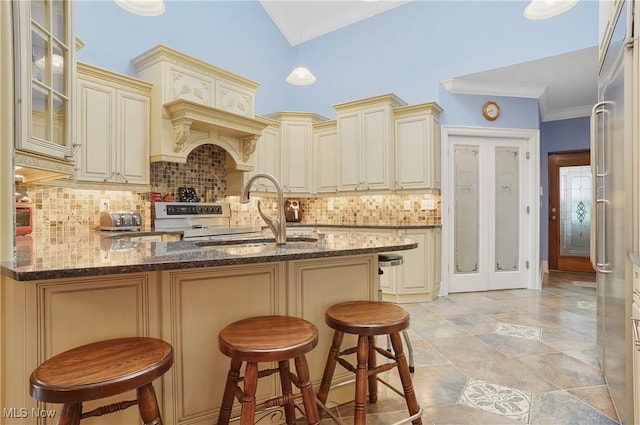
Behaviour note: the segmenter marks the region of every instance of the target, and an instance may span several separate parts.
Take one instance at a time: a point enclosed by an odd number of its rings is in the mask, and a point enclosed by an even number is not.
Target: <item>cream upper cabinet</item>
[[[313,124],[327,119],[315,113],[301,112],[280,112],[273,114],[268,114],[269,118],[279,121],[281,126],[282,160],[282,177],[281,182],[285,191],[289,194],[311,194],[313,189],[313,166],[314,162],[313,149]]]
[[[327,193],[336,192],[338,183],[337,164],[337,125],[335,120],[332,120],[314,124],[314,133],[315,179],[315,193]]]
[[[89,65],[78,63],[78,91],[79,95],[78,138],[82,146],[78,159],[79,167],[78,180],[116,184],[132,184],[149,185],[150,100],[152,85],[146,82]]]
[[[264,118],[269,124],[263,131],[257,142],[256,151],[253,156],[255,163],[253,172],[248,172],[244,179],[245,182],[253,175],[261,173],[271,174],[279,180],[282,178],[281,134],[281,127],[280,122]],[[254,183],[251,190],[259,192],[275,192],[275,188],[272,182],[266,179],[260,179]]]
[[[334,105],[337,115],[338,175],[338,190],[343,191],[372,190],[380,190],[391,189],[394,165],[393,126],[393,108],[407,104],[392,93],[370,98]]]
[[[440,155],[440,123],[439,118],[442,108],[434,102],[426,103],[397,108],[393,111],[395,119],[396,179],[395,189],[440,189],[441,178]]]
[[[41,1],[13,1],[16,68],[16,131],[15,146],[17,151],[16,162],[22,165],[45,169],[50,168],[61,173],[72,173],[75,149],[73,120],[74,116],[75,47],[73,2],[45,0]],[[56,159],[58,164],[41,162],[48,158]]]

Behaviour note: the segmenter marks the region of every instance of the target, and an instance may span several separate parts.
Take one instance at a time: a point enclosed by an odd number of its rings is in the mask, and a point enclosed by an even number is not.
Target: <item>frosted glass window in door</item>
[[[520,212],[520,187],[519,180],[520,172],[518,147],[496,147],[495,152],[495,257],[496,261],[495,268],[496,272],[505,271],[517,271],[519,267],[519,258],[520,248],[519,244]]]
[[[454,261],[456,274],[473,273],[479,273],[479,151],[477,146],[471,146],[455,145],[454,150],[454,212],[454,243],[455,257]]]
[[[565,255],[571,255],[588,256],[590,252],[590,220],[592,185],[590,165],[574,166],[560,167],[559,191],[560,195],[560,254]]]

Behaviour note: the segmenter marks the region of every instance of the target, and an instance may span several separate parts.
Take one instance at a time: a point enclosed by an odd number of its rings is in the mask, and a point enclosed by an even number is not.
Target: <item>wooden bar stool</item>
[[[303,319],[289,316],[259,316],[237,321],[225,327],[219,334],[218,338],[220,351],[231,359],[231,365],[229,370],[218,420],[218,425],[228,425],[235,398],[241,403],[240,425],[253,425],[255,412],[274,407],[284,407],[286,421],[287,425],[296,424],[294,400],[302,398],[307,423],[314,425],[319,423],[319,414],[310,377],[305,354],[311,351],[318,343],[318,330],[313,324]],[[258,379],[272,375],[279,371],[282,395],[256,404],[256,392]],[[257,362],[278,362],[278,367],[259,371]],[[290,372],[289,362],[293,358],[297,375]],[[240,377],[240,368],[245,361],[244,377]],[[292,383],[299,389],[301,393],[293,394]],[[243,380],[243,390],[237,384]]]
[[[377,381],[381,382],[405,398],[409,414],[408,418],[395,423],[398,424],[411,422],[415,425],[421,425],[422,408],[418,405],[400,335],[409,325],[409,314],[402,308],[392,303],[371,301],[355,301],[336,304],[326,310],[324,322],[335,331],[317,397],[322,404],[326,403],[337,363],[355,374],[355,398],[354,425],[366,425],[366,397],[368,389],[370,403],[377,403]],[[376,376],[377,374],[397,367],[403,389],[401,392]],[[358,335],[357,346],[340,351],[343,339],[345,333]],[[376,335],[388,335],[391,340],[393,353],[376,346]],[[376,352],[392,361],[378,366],[376,362]],[[356,367],[341,357],[356,353],[357,363]]]
[[[152,382],[170,369],[173,363],[173,347],[161,339],[142,337],[132,337],[100,341],[68,350],[47,360],[34,370],[30,377],[30,394],[36,400],[53,403],[64,403],[57,425],[77,425],[82,419],[116,412],[137,404],[144,424],[162,425],[162,421]],[[85,413],[81,412],[83,402],[121,394],[136,389],[137,400],[128,400],[101,407]]]

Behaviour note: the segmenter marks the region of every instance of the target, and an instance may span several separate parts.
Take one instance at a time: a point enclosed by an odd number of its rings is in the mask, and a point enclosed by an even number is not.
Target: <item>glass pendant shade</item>
[[[310,71],[310,70],[305,67],[300,66],[295,68],[287,77],[287,82],[294,85],[309,85],[315,83],[317,79]]]
[[[569,10],[577,4],[578,0],[532,0],[526,8],[525,7],[524,16],[528,19],[537,20],[550,18],[561,14]]]
[[[120,7],[129,12],[137,15],[144,16],[158,16],[164,13],[165,7],[164,0],[114,0]]]

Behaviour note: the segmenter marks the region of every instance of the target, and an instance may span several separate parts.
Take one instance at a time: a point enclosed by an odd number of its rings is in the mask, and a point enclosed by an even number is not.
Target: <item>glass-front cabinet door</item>
[[[27,1],[19,0],[13,2],[16,61],[16,112],[17,126],[16,149],[67,161],[73,161],[73,133],[72,129],[75,61],[75,51],[73,29],[73,2],[58,0],[37,0]]]

